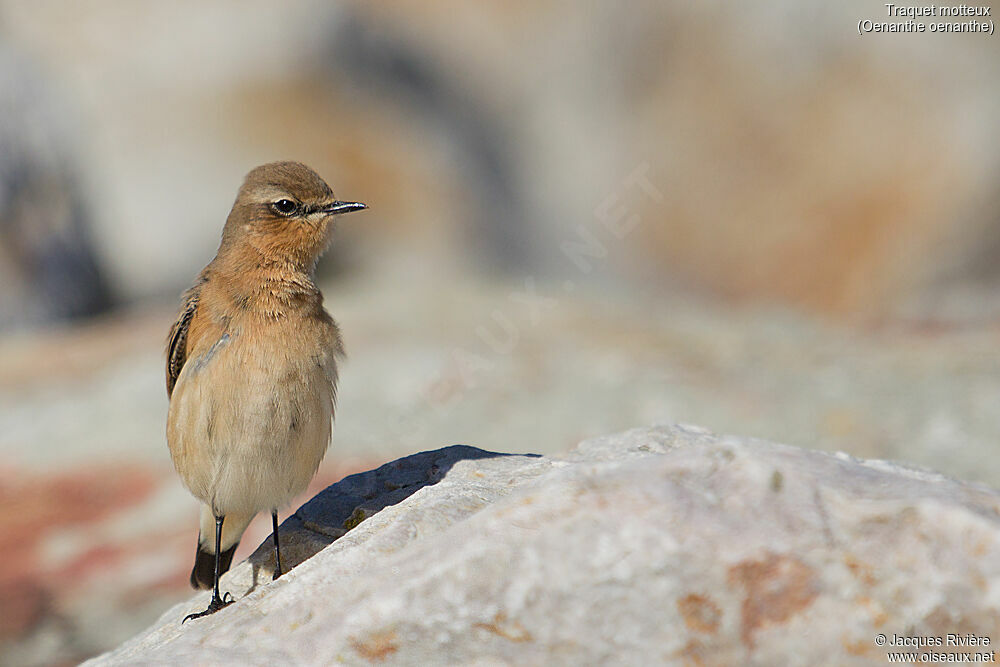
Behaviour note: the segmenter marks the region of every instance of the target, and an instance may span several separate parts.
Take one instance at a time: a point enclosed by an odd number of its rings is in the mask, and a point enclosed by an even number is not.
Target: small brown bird
[[[166,378],[169,407],[166,433],[172,460],[187,489],[202,503],[199,538],[191,581],[193,587],[214,589],[209,609],[184,619],[208,615],[232,602],[219,597],[219,578],[229,567],[244,530],[259,511],[271,511],[276,579],[281,573],[277,511],[305,489],[320,464],[330,441],[337,375],[336,358],[343,353],[339,329],[323,306],[323,298],[313,279],[315,263],[328,245],[333,216],[366,208],[366,204],[336,200],[329,186],[310,168],[297,162],[278,162],[257,167],[247,175],[226,222],[218,252],[183,297],[184,305],[168,336]]]

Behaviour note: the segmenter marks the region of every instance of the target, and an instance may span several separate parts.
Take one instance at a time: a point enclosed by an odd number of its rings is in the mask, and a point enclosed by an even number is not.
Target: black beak
[[[339,200],[319,210],[328,215],[337,215],[354,211],[361,210],[368,208],[366,204],[358,202],[339,201]]]

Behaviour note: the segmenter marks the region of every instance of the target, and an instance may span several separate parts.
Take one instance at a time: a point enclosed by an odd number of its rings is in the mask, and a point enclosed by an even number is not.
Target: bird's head
[[[252,247],[267,259],[280,262],[291,262],[311,269],[328,244],[334,216],[367,208],[363,203],[338,200],[326,182],[308,166],[297,162],[275,162],[256,167],[246,177],[224,228],[222,245]]]

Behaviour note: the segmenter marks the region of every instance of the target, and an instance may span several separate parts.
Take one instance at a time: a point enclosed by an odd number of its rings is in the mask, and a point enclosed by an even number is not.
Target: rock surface
[[[238,601],[213,616],[181,625],[182,616],[207,605],[207,593],[170,609],[152,628],[87,664],[367,664],[575,664],[614,661],[621,663],[866,665],[885,661],[885,649],[875,645],[876,634],[940,636],[961,632],[1000,637],[1000,493],[919,469],[714,434],[693,427],[659,426],[586,441],[564,458],[497,454],[461,445],[411,456],[331,485],[282,525],[282,540],[293,571],[271,583],[268,542],[222,580]]]

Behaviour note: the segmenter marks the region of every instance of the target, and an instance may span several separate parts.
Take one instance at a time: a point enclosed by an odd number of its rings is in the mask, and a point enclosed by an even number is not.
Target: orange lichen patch
[[[1000,624],[1000,613],[992,610],[987,611],[981,610],[977,613],[970,613],[966,610],[958,609],[953,605],[946,604],[937,606],[925,615],[919,626],[924,631],[920,634],[943,636],[948,633],[959,635],[971,634],[991,637],[990,650],[994,648],[992,637]]]
[[[395,631],[389,630],[383,630],[372,633],[363,639],[351,639],[351,645],[360,656],[372,662],[377,662],[383,660],[398,650],[397,637]]]
[[[883,626],[888,620],[888,616],[880,603],[866,596],[857,596],[854,601],[859,605],[868,608],[872,618],[872,625],[877,628]]]
[[[853,576],[869,587],[875,585],[876,581],[870,566],[860,561],[851,554],[846,554],[843,561]]]
[[[681,650],[676,653],[674,657],[678,658],[685,667],[702,667],[706,664],[705,657],[705,647],[698,641],[694,639],[690,639]]]
[[[846,638],[842,638],[842,644],[846,652],[852,655],[865,656],[863,655],[874,654],[877,652],[874,644],[871,638],[864,638],[853,641]]]
[[[692,593],[682,598],[677,601],[678,609],[688,629],[696,631],[714,634],[717,630],[721,616],[721,610],[710,599],[705,596]]]
[[[979,557],[985,555],[988,549],[988,545],[986,540],[980,538],[973,546],[971,551],[972,555]]]
[[[809,606],[819,593],[819,583],[812,568],[795,558],[779,554],[769,553],[761,560],[743,561],[729,568],[728,579],[731,584],[743,586],[748,593],[741,606],[741,638],[747,646],[753,646],[753,636],[756,631],[769,625],[781,623]]]
[[[497,635],[512,642],[527,642],[533,640],[533,636],[516,620],[508,619],[503,612],[498,612],[494,617],[491,623],[474,623],[473,627],[482,629]]]

